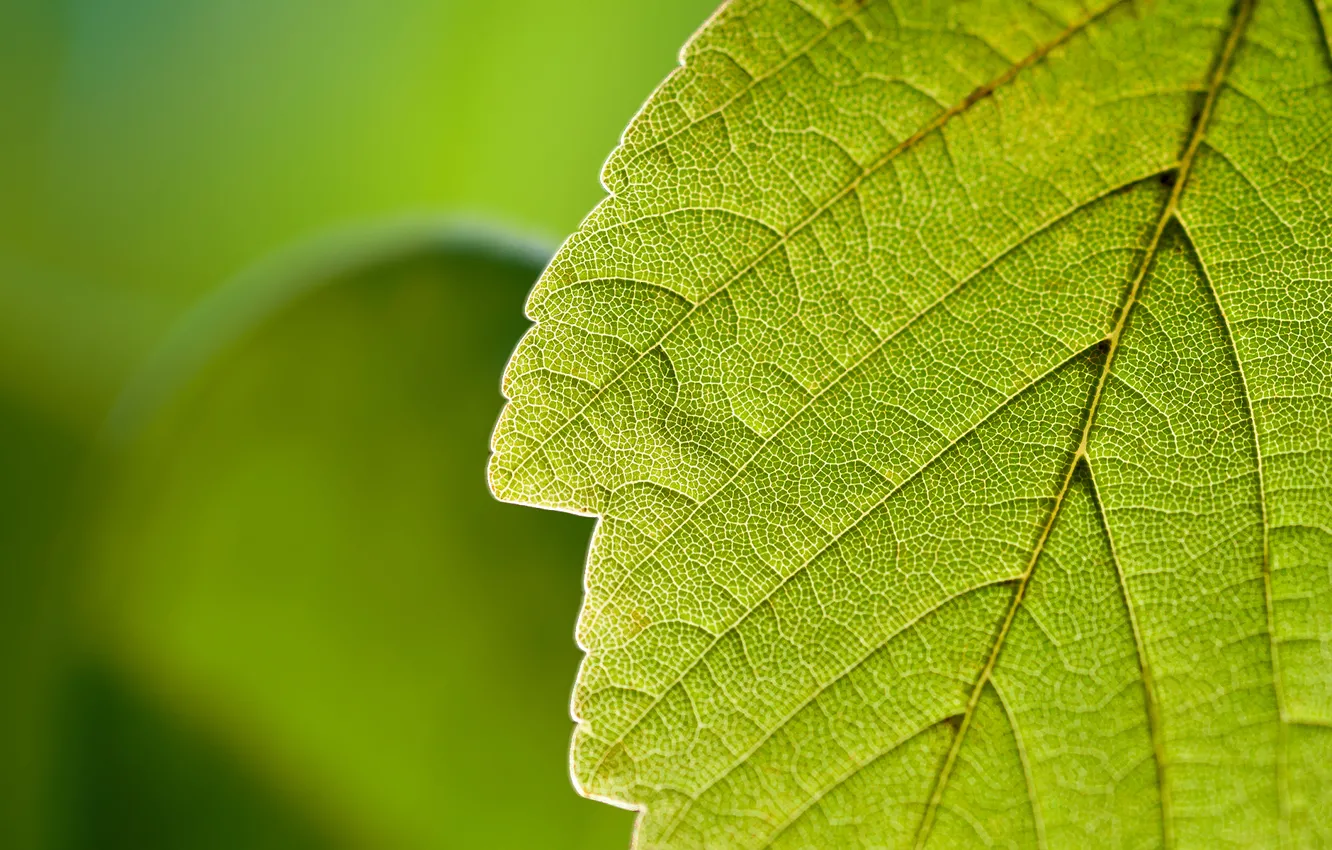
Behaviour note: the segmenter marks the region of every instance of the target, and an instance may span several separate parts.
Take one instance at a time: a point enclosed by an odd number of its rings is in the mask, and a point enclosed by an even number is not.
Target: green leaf
[[[534,322],[505,373],[506,407],[492,440],[491,487],[500,498],[601,516],[589,556],[579,640],[586,653],[575,691],[574,777],[585,794],[639,809],[639,847],[1309,847],[1332,841],[1332,150],[1332,67],[1324,10],[1301,0],[1158,0],[920,3],[740,0],[725,6],[685,49],[683,66],[651,97],[603,171],[609,193],[548,267],[527,304]]]
[[[566,516],[520,510],[495,502],[482,481],[487,434],[502,403],[496,379],[523,325],[519,306],[549,253],[432,227],[350,240],[273,264],[212,300],[183,325],[128,392],[112,423],[117,449],[90,533],[85,607],[94,660],[126,680],[120,687],[158,713],[179,716],[181,731],[150,735],[136,713],[109,708],[105,723],[81,734],[130,738],[89,744],[82,795],[94,804],[61,820],[83,819],[86,833],[140,847],[147,838],[181,847],[295,846],[283,822],[244,800],[234,776],[247,777],[295,812],[327,846],[381,848],[612,848],[622,846],[629,816],[581,799],[567,784],[568,684],[579,658],[571,635],[588,524]],[[116,821],[117,799],[152,808]],[[199,803],[188,790],[217,784],[216,799]],[[98,796],[97,778],[121,777]]]

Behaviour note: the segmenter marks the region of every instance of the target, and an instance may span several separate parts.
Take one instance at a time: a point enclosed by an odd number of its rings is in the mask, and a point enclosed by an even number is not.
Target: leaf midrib
[[[1192,247],[1192,241],[1179,218],[1179,201],[1191,175],[1191,170],[1237,48],[1250,21],[1257,0],[1240,0],[1228,33],[1216,58],[1205,98],[1180,161],[1173,187],[1160,215],[1147,252],[1125,298],[1116,327],[1107,338],[1109,346],[1085,419],[1080,444],[1068,467],[1064,481],[986,663],[971,693],[963,719],[938,773],[915,843],[917,850],[924,850],[959,752],[968,731],[985,685],[989,682],[1015,615],[1021,606],[1035,568],[1067,496],[1079,463],[1085,464],[1091,476],[1088,441],[1125,330],[1168,226],[1175,221]],[[1274,687],[1277,697],[1279,726],[1277,782],[1282,824],[1286,822],[1289,808],[1284,777],[1284,718],[1281,712],[1281,691],[1273,646]],[[1148,694],[1148,713],[1159,777],[1164,778],[1168,769],[1161,744],[1158,712],[1154,711],[1154,695]],[[1269,646],[1273,632],[1270,580],[1267,552],[1267,520],[1264,506],[1262,517],[1264,545],[1263,566]],[[1163,840],[1167,849],[1174,846],[1173,818],[1169,808],[1169,789],[1160,779]],[[1145,688],[1150,690],[1151,672],[1134,619],[1134,631]],[[1108,529],[1104,514],[1098,500],[1098,516]],[[1125,586],[1125,599],[1132,613],[1132,604]],[[1261,456],[1254,427],[1255,453]],[[1208,277],[1209,292],[1217,296]],[[1247,386],[1243,392],[1248,403]],[[1254,421],[1249,407],[1251,427]]]

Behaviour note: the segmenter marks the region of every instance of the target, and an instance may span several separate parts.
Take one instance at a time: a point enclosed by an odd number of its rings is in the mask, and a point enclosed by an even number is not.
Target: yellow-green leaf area
[[[1095,3],[737,0],[722,7],[683,50],[681,67],[649,99],[602,173],[609,194],[553,259],[527,303],[534,325],[515,351],[503,381],[508,403],[492,438],[491,487],[501,499],[597,515],[577,639],[586,654],[574,692],[573,778],[584,794],[639,810],[638,848],[1318,847],[1332,841],[1332,286],[1332,67],[1328,10],[1313,0],[1128,0]]]

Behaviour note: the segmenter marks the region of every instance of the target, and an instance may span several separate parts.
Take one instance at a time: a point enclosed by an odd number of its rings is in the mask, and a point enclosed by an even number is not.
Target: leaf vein
[[[1166,849],[1175,846],[1170,788],[1168,781],[1168,768],[1164,750],[1162,725],[1156,688],[1136,612],[1109,525],[1108,518],[1098,492],[1090,461],[1086,461],[1088,480],[1097,517],[1107,542],[1134,639],[1147,716],[1149,735],[1151,739],[1160,799],[1163,844]]]
[[[1113,368],[1114,361],[1143,284],[1154,261],[1166,228],[1177,217],[1180,198],[1190,176],[1191,169],[1228,71],[1231,60],[1250,19],[1255,0],[1241,0],[1226,38],[1214,62],[1207,93],[1185,148],[1171,192],[1161,211],[1152,237],[1139,269],[1129,287],[1118,322],[1108,338],[1108,350],[1086,414],[1080,444],[1069,466],[1055,503],[985,665],[976,683],[957,734],[936,778],[935,786],[917,834],[916,850],[924,850],[955,761],[970,725],[984,685],[990,678],[1015,615],[1022,602],[1030,580],[1071,484],[1079,460],[1088,457],[1088,443],[1103,392]]]
[[[825,213],[844,197],[857,190],[863,181],[912,148],[922,140],[945,126],[955,117],[968,111],[973,105],[1014,80],[1021,72],[1043,60],[1051,52],[1115,9],[1134,0],[1114,0],[1100,9],[1078,20],[1052,40],[1040,46],[988,83],[975,90],[959,103],[938,115],[924,127],[900,143],[854,178],[732,276],[697,302],[666,330],[660,339],[645,350],[573,414],[548,434],[541,443],[513,465],[515,469],[522,466],[551,439],[578,418],[608,389],[617,383],[654,348],[659,346],[679,329],[705,304],[755,267],[773,252],[785,246],[791,238]]]
[[[918,312],[901,326],[872,346],[859,358],[816,392],[766,438],[747,459],[737,466],[734,474],[703,499],[698,500],[693,510],[676,526],[618,582],[601,608],[594,614],[588,628],[594,624],[619,591],[636,573],[636,569],[651,558],[708,503],[736,480],[766,449],[774,440],[816,404],[819,399],[837,386],[889,344],[912,329],[916,323],[937,309],[946,309],[947,301],[960,292],[971,282],[1038,236],[1103,199],[1153,176],[1148,175],[1114,187],[1048,220],[996,255]],[[999,404],[1000,409],[1048,374],[1058,370],[1056,369],[1035,378],[1011,396],[1003,397]],[[958,441],[979,426],[979,422],[953,440]],[[1003,396],[992,388],[981,385],[987,391]],[[926,424],[916,414],[911,414],[913,420]],[[921,469],[908,476],[907,480],[919,473]],[[927,425],[931,430],[937,431],[934,425]],[[932,463],[937,457],[926,462]]]
[[[864,654],[819,686],[760,737],[749,749],[736,759],[691,797],[663,834],[663,840],[667,839],[685,818],[691,805],[722,781],[728,777],[764,745],[784,729],[806,708],[815,702],[820,696],[852,674],[887,645],[948,605],[970,594],[985,588],[1010,584],[1018,580],[1017,576],[1008,576],[974,585],[952,594],[914,616],[900,627],[884,637]]]
[[[1270,548],[1270,525],[1264,476],[1262,448],[1251,395],[1237,344],[1213,278],[1182,217],[1178,223],[1218,312],[1228,351],[1238,374],[1245,412],[1253,447],[1259,514],[1262,532],[1262,546],[1261,569],[1264,589],[1265,619],[1272,670],[1273,689],[1278,711],[1278,750],[1276,762],[1278,796],[1283,834],[1290,820],[1290,804],[1286,723],[1286,704],[1280,654],[1276,636]]]
[[[626,738],[657,707],[668,692],[677,685],[706,658],[711,649],[795,578],[804,572],[814,561],[856,528],[862,522],[974,432],[1024,393],[1081,356],[1082,352],[1065,360],[1027,385],[933,456],[923,465],[859,515],[852,523],[814,552],[752,607],[717,634],[713,641],[663,689],[660,696],[632,723],[610,743],[607,753]],[[598,770],[607,756],[603,755],[592,772]]]
[[[1004,697],[998,682],[991,680],[990,685],[994,691],[1011,729],[1022,768],[1035,828],[1037,850],[1047,850],[1047,843],[1043,813],[1037,796],[1034,777],[1026,747],[1017,720],[1010,707],[1008,700]]]

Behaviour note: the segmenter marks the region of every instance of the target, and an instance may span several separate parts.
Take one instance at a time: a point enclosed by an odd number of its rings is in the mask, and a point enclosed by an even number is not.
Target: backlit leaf
[[[1332,839],[1332,73],[1327,9],[1303,0],[1113,0],[1109,2],[738,0],[723,7],[685,49],[683,65],[649,100],[604,169],[609,193],[548,267],[527,305],[535,324],[510,360],[489,477],[500,498],[598,515],[578,636],[586,654],[574,695],[573,775],[585,794],[640,809],[638,845],[655,848],[1320,846]]]

